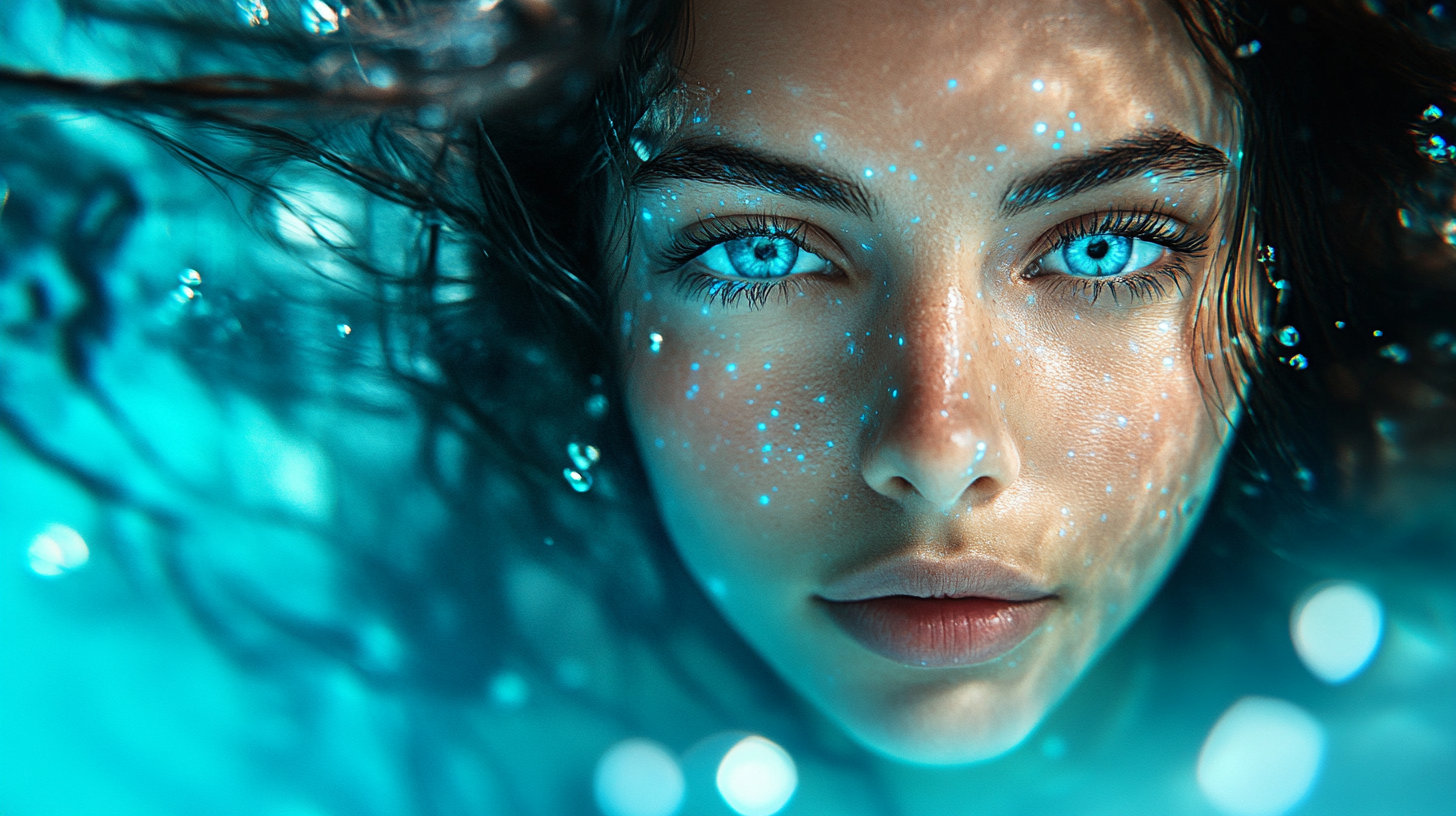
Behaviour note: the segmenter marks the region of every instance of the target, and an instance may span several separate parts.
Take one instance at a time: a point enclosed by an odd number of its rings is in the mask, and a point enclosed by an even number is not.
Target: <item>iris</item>
[[[1102,233],[1084,236],[1068,241],[1058,252],[1054,252],[1052,257],[1060,260],[1061,264],[1050,264],[1064,268],[1055,270],[1075,277],[1098,278],[1123,274],[1141,269],[1157,261],[1166,249],[1162,246],[1153,242],[1116,234]]]
[[[797,245],[787,238],[770,236],[755,236],[727,242],[723,246],[733,270],[740,276],[748,278],[771,278],[786,275],[793,269],[800,250]]]

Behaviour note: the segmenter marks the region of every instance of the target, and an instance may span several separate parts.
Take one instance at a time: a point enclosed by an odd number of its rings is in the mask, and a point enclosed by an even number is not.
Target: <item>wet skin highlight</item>
[[[889,3],[696,1],[692,44],[684,65],[684,121],[655,135],[623,187],[628,198],[609,262],[625,271],[614,295],[628,414],[667,528],[685,563],[732,624],[787,681],[868,748],[901,760],[958,764],[995,757],[1020,743],[1150,597],[1193,531],[1233,427],[1207,394],[1231,394],[1213,321],[1202,319],[1223,266],[1236,139],[1233,103],[1219,93],[1172,10],[1158,3],[916,4],[914,13]]]

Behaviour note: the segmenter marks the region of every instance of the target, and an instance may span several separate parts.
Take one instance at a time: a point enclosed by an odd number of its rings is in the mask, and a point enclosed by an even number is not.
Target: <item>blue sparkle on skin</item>
[[[1072,128],[1074,132],[1079,132],[1082,130],[1082,126],[1080,122],[1078,122],[1073,124]]]
[[[993,172],[994,170],[994,166],[992,165],[987,165],[986,167],[986,171],[989,172]]]
[[[769,496],[765,494],[760,496],[759,501],[760,505],[768,505],[771,500]]]
[[[923,148],[923,143],[921,140],[917,140],[913,143],[913,147],[917,149]]]
[[[760,431],[766,431],[767,428],[766,423],[758,423],[757,428]]]
[[[1057,143],[1053,143],[1052,148],[1054,150],[1060,150],[1061,148],[1061,143],[1059,142],[1055,142]]]
[[[826,443],[826,447],[832,448],[835,444],[833,440],[827,440]]]
[[[1057,130],[1055,134],[1055,138],[1060,139],[1065,138],[1065,130]]]
[[[977,160],[977,156],[973,155],[972,155],[968,157],[969,162],[974,162]]]
[[[892,164],[888,166],[888,172],[893,173],[897,172],[897,166]]]
[[[767,444],[762,447],[762,452],[769,452],[773,449],[771,444]]]
[[[736,371],[736,364],[730,363],[725,366],[725,371],[730,372],[730,373]]]
[[[1003,144],[999,144],[1001,145],[997,145],[995,149],[998,153],[1007,151],[1007,145]]]
[[[957,79],[951,79],[947,81],[947,86],[949,89],[953,89],[957,87],[958,83]]]
[[[898,398],[898,389],[891,389],[890,394],[892,398]]]
[[[1032,91],[1039,92],[1043,91],[1045,86],[1043,80],[1037,79],[1031,83]]]
[[[864,175],[866,178],[873,177],[874,171],[870,168],[865,168]]]
[[[700,365],[697,361],[690,364],[690,370],[696,371],[700,369]]]
[[[1148,111],[1145,115],[1144,118],[1149,121],[1153,121],[1155,119],[1155,115],[1152,111]]]
[[[1044,134],[1047,130],[1047,124],[1039,122],[1034,125],[1034,132],[1039,135]]]
[[[816,133],[813,137],[813,141],[817,143],[822,143],[824,140],[824,133]]]
[[[827,400],[827,395],[819,395],[815,401],[821,403],[825,403]]]
[[[914,173],[913,172],[909,174],[909,180],[913,182],[918,180],[918,176]]]
[[[648,221],[652,220],[653,216],[648,210],[644,209],[642,213],[643,220]]]
[[[753,90],[749,89],[744,92],[748,95],[751,95],[752,91]]]
[[[1076,112],[1074,111],[1069,111],[1068,114],[1068,118],[1071,119],[1076,119]]]
[[[910,219],[910,223],[919,223],[921,219],[919,216],[916,216]]]

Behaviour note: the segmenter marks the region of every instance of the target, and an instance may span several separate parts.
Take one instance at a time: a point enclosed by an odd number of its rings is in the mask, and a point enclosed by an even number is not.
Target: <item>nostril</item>
[[[905,498],[918,493],[916,487],[907,479],[900,476],[892,476],[888,482],[889,492],[896,498]]]

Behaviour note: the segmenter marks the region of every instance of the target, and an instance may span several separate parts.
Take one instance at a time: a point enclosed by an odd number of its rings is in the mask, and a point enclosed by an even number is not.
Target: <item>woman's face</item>
[[[1215,270],[1222,270],[1236,143],[1234,115],[1172,11],[1161,2],[872,2],[868,0],[696,0],[678,123],[641,137],[647,159],[628,183],[630,239],[616,242],[626,274],[617,299],[627,410],[668,530],[684,561],[730,621],[787,680],[866,746],[903,760],[954,764],[997,756],[1022,740],[1152,594],[1190,534],[1213,485],[1230,427],[1208,395],[1231,393],[1215,328]]]

